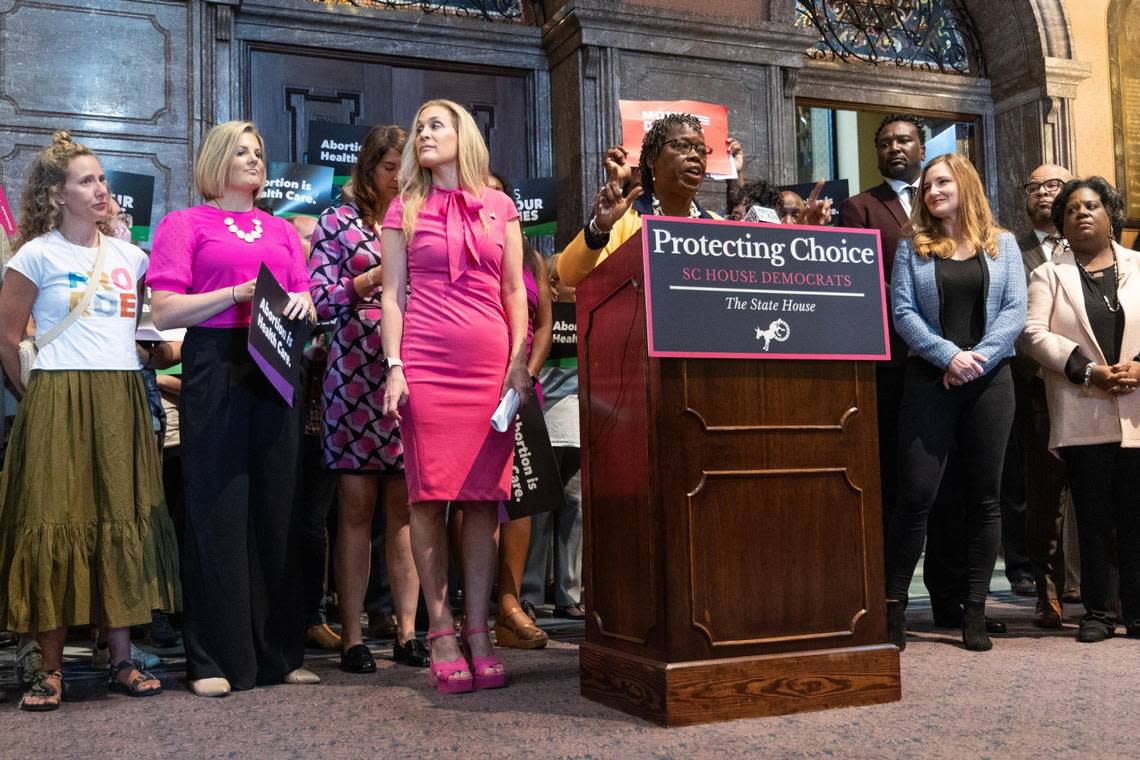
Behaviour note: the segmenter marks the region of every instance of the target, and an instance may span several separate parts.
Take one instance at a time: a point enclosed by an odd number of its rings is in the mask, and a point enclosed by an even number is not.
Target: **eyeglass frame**
[[[707,160],[711,155],[714,149],[705,144],[695,143],[683,138],[675,138],[665,141],[661,144],[673,147],[680,155],[688,155],[690,151],[694,152],[699,156],[702,154],[698,147],[703,148],[703,155]],[[674,145],[681,142],[689,147],[686,149],[682,149]]]
[[[1056,178],[1052,178],[1041,182],[1030,182],[1023,185],[1023,189],[1027,197],[1031,197],[1039,192],[1043,188],[1055,193],[1060,191],[1066,181]],[[1056,183],[1055,189],[1048,187],[1051,183]]]

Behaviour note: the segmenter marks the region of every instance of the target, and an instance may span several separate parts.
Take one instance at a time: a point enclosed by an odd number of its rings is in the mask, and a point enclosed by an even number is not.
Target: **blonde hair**
[[[403,203],[402,228],[406,238],[411,239],[416,221],[432,185],[432,177],[430,169],[420,166],[418,157],[416,129],[421,115],[427,108],[441,107],[451,113],[457,134],[457,174],[460,188],[481,197],[489,170],[489,155],[481,133],[469,112],[457,103],[443,99],[435,99],[422,104],[414,117],[408,139],[404,147],[399,176],[399,182]],[[484,217],[484,231],[488,229]]]
[[[259,185],[252,195],[254,200],[260,197],[265,187],[267,162],[265,158],[263,139],[252,122],[244,121],[227,121],[211,128],[207,133],[199,150],[194,169],[194,178],[197,191],[205,201],[209,201],[221,197],[225,190],[231,161],[241,139],[244,134],[252,134],[257,140],[262,153],[262,177]]]
[[[30,166],[21,201],[21,214],[14,249],[18,250],[23,244],[58,227],[62,219],[63,212],[59,200],[67,179],[67,173],[72,159],[85,156],[97,157],[89,148],[72,140],[69,130],[59,130],[53,133],[51,144],[43,150]],[[108,217],[98,223],[99,230],[108,234],[111,229],[111,205],[108,203]]]
[[[955,231],[958,239],[964,241],[975,251],[983,250],[993,259],[998,256],[997,237],[1003,230],[995,222],[980,179],[972,163],[962,155],[951,153],[933,158],[924,168],[920,177],[919,190],[910,220],[915,252],[923,259],[934,257],[946,259],[952,256],[957,246],[957,241],[946,234],[941,220],[932,216],[926,205],[926,176],[932,167],[945,164],[956,183],[959,203]]]

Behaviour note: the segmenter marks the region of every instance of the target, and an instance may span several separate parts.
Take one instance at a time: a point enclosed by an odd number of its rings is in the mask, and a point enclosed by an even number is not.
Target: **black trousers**
[[[1125,624],[1132,626],[1140,623],[1140,450],[1111,444],[1065,447],[1060,450],[1066,464],[1077,522],[1080,551],[1082,601],[1089,615],[1114,623],[1116,575],[1119,571],[1119,596]]]
[[[876,366],[877,417],[879,436],[879,452],[883,527],[885,536],[894,510],[898,480],[898,412],[903,393],[906,364],[885,363]]]
[[[1064,464],[1048,450],[1050,424],[1043,380],[1035,378],[1024,380],[1015,376],[1017,407],[1013,435],[1020,439],[1024,461],[1024,484],[1027,509],[1026,544],[1040,599],[1060,599],[1065,587],[1065,563],[1063,547],[1063,509],[1062,494],[1067,482]]]
[[[1014,402],[1010,371],[1007,363],[963,386],[944,388],[942,384],[943,371],[918,358],[911,358],[907,365],[902,402],[899,409],[899,476],[895,508],[887,534],[886,553],[886,598],[904,601],[924,543],[929,513],[935,502],[951,450],[957,445],[961,462],[969,602],[984,603],[1000,543],[1000,484],[1004,454],[1013,418]]]
[[[306,627],[327,623],[325,605],[327,568],[331,546],[327,529],[328,518],[336,498],[337,476],[324,468],[320,439],[316,436],[307,435],[303,437],[302,452],[303,483],[299,517],[302,602]]]
[[[184,536],[181,559],[184,602],[184,634],[189,678],[225,677],[236,690],[282,681],[286,674],[302,665],[304,654],[304,623],[299,591],[298,514],[303,405],[287,406],[248,356],[246,330],[195,327],[188,330],[183,347],[182,449],[185,498]]]

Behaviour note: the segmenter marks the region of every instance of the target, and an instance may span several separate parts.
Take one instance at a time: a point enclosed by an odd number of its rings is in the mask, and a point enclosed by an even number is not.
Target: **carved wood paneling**
[[[775,643],[850,636],[869,605],[863,495],[842,468],[743,471],[705,471],[699,485],[688,496],[688,522],[692,623],[714,648]],[[764,588],[796,588],[796,594],[761,593]]]
[[[0,123],[42,130],[49,123],[78,130],[140,133],[158,137],[171,137],[170,128],[185,124],[187,83],[186,8],[165,4],[121,1],[104,3],[102,8],[79,7],[70,3],[17,0],[0,17]]]
[[[78,140],[96,153],[104,169],[130,172],[155,176],[155,186],[152,216],[152,229],[167,211],[185,206],[183,199],[185,189],[191,181],[185,157],[185,147],[178,144],[112,137],[76,136]],[[34,132],[2,132],[0,136],[0,185],[4,186],[16,214],[28,166],[50,141],[50,136]]]
[[[704,367],[700,381],[690,381],[689,361],[684,361],[683,384],[685,412],[697,418],[706,431],[788,430],[841,430],[848,419],[859,409],[861,388],[858,383],[855,365],[849,362],[743,362],[731,360],[699,360]],[[717,379],[741,384],[752,392],[725,396],[718,382],[710,382],[707,373],[710,367]],[[849,385],[841,385],[847,392],[839,395],[833,391],[840,382]]]
[[[645,342],[643,294],[634,281],[627,281],[591,311],[582,324],[589,343],[580,358],[589,369],[589,404],[582,422],[581,434],[584,459],[583,487],[585,491],[584,533],[594,547],[582,556],[585,564],[597,555],[608,558],[604,567],[589,566],[585,577],[589,596],[589,609],[601,636],[641,644],[648,642],[659,597],[655,541],[644,540],[659,530],[654,521],[655,488],[650,471],[650,454],[644,433],[648,426],[646,393],[648,369],[645,353],[637,347]],[[620,447],[622,456],[590,456],[591,451],[613,452]],[[608,325],[628,325],[628,332],[596,329]]]

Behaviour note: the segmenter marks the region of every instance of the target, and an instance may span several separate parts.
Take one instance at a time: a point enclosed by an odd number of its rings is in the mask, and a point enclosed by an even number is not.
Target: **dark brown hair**
[[[400,153],[404,150],[407,134],[404,129],[394,125],[377,125],[370,129],[366,136],[351,173],[351,194],[359,210],[363,222],[369,226],[382,222],[381,197],[373,178],[375,169],[388,151],[393,149]]]

